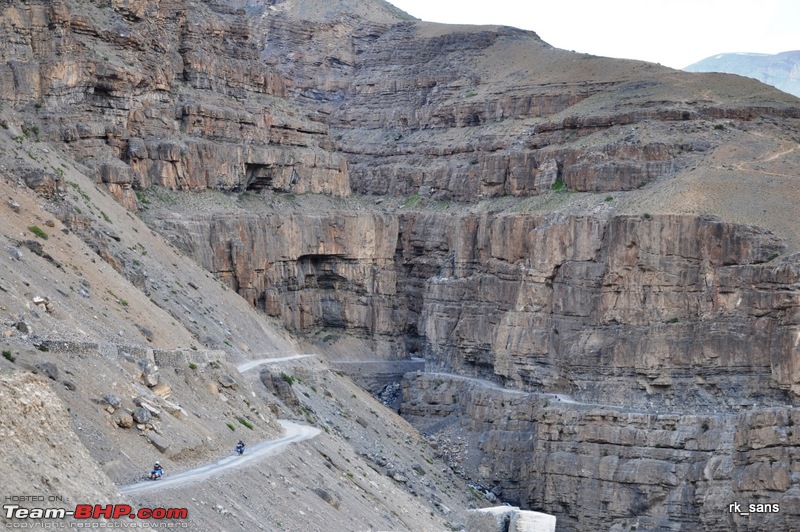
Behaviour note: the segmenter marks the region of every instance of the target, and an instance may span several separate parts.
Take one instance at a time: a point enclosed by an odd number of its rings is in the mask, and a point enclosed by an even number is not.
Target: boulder
[[[115,420],[117,425],[121,428],[130,428],[134,425],[134,421],[131,415],[125,412],[121,412],[123,413],[118,414]]]
[[[184,419],[187,415],[186,411],[180,406],[164,400],[163,405],[164,410],[166,411],[174,417],[178,419]]]
[[[36,374],[37,373],[44,375],[54,381],[58,379],[58,368],[54,363],[50,362],[41,362],[35,365]]]
[[[40,168],[30,168],[21,170],[23,179],[27,187],[48,198],[52,198],[59,188],[60,182],[60,178],[53,173]]]
[[[290,383],[283,376],[281,372],[269,368],[265,368],[260,373],[260,379],[266,388],[288,406],[294,407],[299,405],[299,401]]]
[[[170,444],[168,440],[164,437],[155,432],[152,431],[147,433],[147,436],[150,442],[162,453],[166,451]]]
[[[323,489],[319,488],[313,488],[312,491],[316,494],[323,500],[329,504],[333,507],[337,509],[339,508],[339,503],[330,493]]]
[[[120,408],[122,400],[117,396],[113,394],[108,394],[103,396],[103,400],[110,406],[115,409]]]
[[[466,525],[466,529],[472,532],[508,532],[513,513],[520,509],[508,506],[499,506],[467,511]]]
[[[221,386],[225,388],[229,388],[234,390],[237,388],[237,384],[235,380],[228,374],[223,374],[218,377],[218,381]]]
[[[160,410],[154,406],[138,397],[133,399],[134,404],[148,411],[151,415],[156,417],[160,415]]]
[[[137,424],[142,424],[146,423],[150,421],[152,417],[151,412],[147,409],[143,407],[139,407],[135,409],[132,415],[133,419],[135,420]]]
[[[555,516],[539,512],[519,510],[512,514],[511,520],[509,528],[509,532],[555,532],[557,520]]]
[[[156,386],[152,388],[153,393],[159,397],[163,399],[170,398],[172,391],[170,386],[165,383],[161,383]]]
[[[158,368],[154,362],[147,359],[139,360],[138,365],[142,373],[142,379],[145,384],[146,385],[151,388],[157,386],[159,382]]]

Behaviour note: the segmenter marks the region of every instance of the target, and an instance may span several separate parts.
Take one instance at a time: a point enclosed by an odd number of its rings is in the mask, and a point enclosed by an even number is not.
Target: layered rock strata
[[[338,212],[320,216],[276,215],[258,217],[166,218],[154,222],[161,231],[255,305],[296,329],[324,327],[344,330],[371,340],[378,354],[394,359],[410,351],[422,353],[432,365],[480,376],[497,376],[521,389],[539,388],[579,392],[585,400],[643,406],[688,404],[733,408],[753,403],[778,404],[797,400],[800,381],[796,352],[800,325],[799,256],[782,254],[786,246],[768,232],[700,217],[672,215],[618,216],[417,213],[401,215]]]
[[[569,399],[548,394],[527,394],[511,389],[505,391],[489,383],[440,374],[410,374],[403,387],[405,400],[400,412],[424,431],[454,468],[465,472],[473,482],[500,494],[501,499],[558,516],[559,531],[643,528],[649,530],[767,531],[792,529],[800,516],[800,498],[797,414],[791,407],[760,408],[752,407],[724,415],[715,410],[673,411],[639,410],[588,404],[568,404]],[[730,511],[735,502],[741,510]]]
[[[139,2],[112,2],[111,9],[68,1],[19,3],[0,2],[0,100],[22,110],[35,110],[30,119],[19,125],[40,139],[60,142],[86,165],[86,171],[132,210],[138,205],[133,190],[156,185],[183,190],[259,190],[264,188],[341,195],[349,194],[346,159],[337,153],[321,118],[306,113],[287,101],[284,77],[259,59],[265,33],[253,33],[254,12],[220,3],[196,5],[182,0]]]
[[[370,200],[370,207],[314,209],[281,206],[244,212],[150,214],[151,225],[254,305],[298,332],[326,328],[363,338],[380,359],[425,356],[430,367],[493,380],[516,390],[453,391],[446,401],[420,377],[409,383],[404,411],[413,419],[428,416],[487,438],[468,452],[461,471],[470,478],[502,484],[504,497],[549,512],[574,529],[630,525],[635,516],[643,526],[721,530],[747,526],[722,510],[728,502],[775,501],[784,509],[779,516],[760,516],[749,523],[762,529],[780,528],[796,515],[797,469],[791,411],[800,393],[798,256],[766,230],[699,215],[649,214],[638,206],[623,212],[606,205],[528,212],[522,202],[495,210],[486,198],[535,196],[552,189],[603,192],[658,187],[698,166],[792,180],[792,170],[755,168],[795,151],[799,101],[750,81],[721,76],[691,76],[647,63],[616,61],[554,49],[530,32],[494,27],[451,27],[414,21],[381,2],[250,1],[114,0],[109,3],[0,1],[0,94],[2,123],[17,140],[51,141],[81,161],[83,170],[132,210],[163,188],[231,194],[268,191],[261,198],[307,193],[407,196],[403,209],[378,206],[387,198]],[[22,164],[8,171],[53,199],[66,194],[63,167],[39,176]],[[769,138],[765,151],[733,161],[730,147],[749,137]],[[100,246],[98,253],[147,292],[146,274],[123,266]],[[545,407],[538,393],[569,393],[575,404]],[[60,217],[80,222],[80,212]]]
[[[797,345],[800,303],[798,255],[785,254],[785,244],[766,231],[695,216],[663,215],[634,216],[416,212],[399,215],[338,212],[298,225],[294,216],[161,218],[154,224],[195,259],[289,325],[345,331],[371,341],[376,353],[392,359],[410,352],[426,357],[429,367],[493,380],[509,390],[452,384],[435,386],[436,377],[415,377],[405,384],[401,412],[421,429],[466,435],[465,453],[452,466],[466,477],[485,486],[501,486],[503,500],[559,516],[567,531],[624,523],[689,530],[699,522],[708,530],[747,529],[765,530],[790,522],[798,513],[792,406],[798,399]],[[778,504],[783,512],[746,521],[725,511],[725,504],[737,502]],[[536,393],[566,392],[572,404]],[[246,287],[235,272],[245,272]]]

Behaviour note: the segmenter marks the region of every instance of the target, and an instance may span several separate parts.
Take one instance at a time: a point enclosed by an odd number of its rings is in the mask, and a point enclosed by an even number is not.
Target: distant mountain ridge
[[[683,70],[689,72],[718,72],[731,73],[754,78],[790,94],[800,97],[800,50],[794,50],[771,55],[767,54],[745,53],[725,53],[712,56],[684,68]]]

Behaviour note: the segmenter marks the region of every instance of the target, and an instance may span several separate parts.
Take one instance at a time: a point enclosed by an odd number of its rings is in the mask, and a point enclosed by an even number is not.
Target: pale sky
[[[488,0],[387,0],[410,14],[423,20],[458,24],[498,24],[533,30],[544,40],[555,47],[603,56],[646,60],[675,68],[682,68],[710,56],[725,52],[775,53],[800,49],[800,0]]]

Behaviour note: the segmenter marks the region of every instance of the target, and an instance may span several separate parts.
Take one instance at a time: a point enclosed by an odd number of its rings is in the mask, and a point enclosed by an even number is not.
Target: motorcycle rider
[[[239,441],[237,444],[235,449],[238,454],[243,454],[245,447],[244,441],[240,440]]]
[[[163,471],[162,466],[161,466],[159,461],[156,461],[151,472],[151,476],[155,478],[159,478],[163,475]]]

